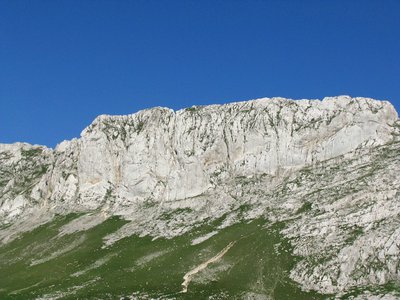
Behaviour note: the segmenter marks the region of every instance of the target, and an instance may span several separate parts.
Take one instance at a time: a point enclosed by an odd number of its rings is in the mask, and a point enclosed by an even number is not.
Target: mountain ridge
[[[399,209],[399,143],[400,125],[397,112],[390,103],[366,98],[352,98],[346,95],[315,100],[290,100],[282,98],[265,98],[222,105],[196,106],[175,111],[158,107],[123,116],[100,115],[82,131],[80,138],[62,142],[53,149],[21,143],[8,145],[0,144],[0,244],[8,245],[23,233],[49,222],[57,215],[78,213],[83,215],[60,227],[60,237],[94,229],[114,216],[124,219],[127,223],[103,237],[103,247],[108,248],[131,236],[173,239],[186,234],[203,225],[222,220],[202,241],[235,224],[261,218],[272,224],[283,222],[285,226],[280,232],[290,240],[294,254],[303,258],[290,270],[290,277],[304,289],[326,294],[347,292],[354,287],[385,284],[398,280],[399,249],[392,245],[400,242],[400,236],[397,232]],[[371,250],[378,252],[382,265],[376,265],[372,275],[362,273],[358,266],[370,266],[376,257]],[[393,242],[386,245],[378,241],[377,236],[386,237]],[[376,241],[374,246],[367,246],[372,241]]]

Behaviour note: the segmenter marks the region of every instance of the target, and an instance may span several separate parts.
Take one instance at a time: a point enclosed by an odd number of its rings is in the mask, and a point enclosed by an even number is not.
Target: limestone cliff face
[[[206,219],[219,217],[224,214],[234,212],[245,203],[252,207],[242,218],[252,218],[262,215],[272,221],[288,219],[306,203],[313,203],[311,207],[320,210],[323,205],[334,210],[346,206],[346,194],[337,200],[331,192],[324,194],[327,199],[308,197],[306,193],[336,172],[334,167],[356,160],[358,165],[372,163],[373,153],[382,148],[398,149],[399,122],[397,113],[390,103],[366,98],[340,96],[316,100],[290,100],[281,98],[263,99],[219,105],[196,107],[175,111],[165,108],[155,108],[124,116],[100,116],[83,131],[80,138],[62,142],[53,150],[44,147],[25,144],[0,145],[0,224],[11,226],[0,235],[4,243],[14,233],[24,230],[29,222],[37,224],[57,213],[80,211],[101,211],[103,218],[116,214],[132,221],[124,229],[111,236],[106,244],[133,233],[169,236],[178,235]],[[392,156],[390,190],[381,194],[369,188],[375,184],[367,178],[366,186],[358,191],[359,204],[376,192],[376,199],[381,199],[391,212],[385,219],[398,217],[399,188],[392,184],[398,181],[398,161]],[[342,275],[349,270],[345,268],[337,283],[315,279],[318,285],[300,273],[300,267],[313,269],[304,260],[292,277],[307,286],[328,292],[347,287],[350,276]],[[314,181],[302,178],[301,174],[306,168],[326,172],[321,180]],[[304,188],[299,187],[284,195],[283,185],[297,177],[304,181]],[[336,177],[319,188],[330,192],[332,184],[343,182],[343,178]],[[294,223],[285,229],[288,236],[297,237],[296,229],[301,223]],[[184,209],[166,222],[159,218],[162,214]],[[299,220],[313,224],[315,215],[308,212]],[[308,256],[306,246],[299,241],[297,250],[300,255]],[[357,168],[349,170],[345,164],[343,174],[349,177]],[[236,213],[226,223],[233,223],[240,219]],[[375,221],[365,221],[362,226],[367,227]],[[367,220],[371,212],[362,212]],[[281,192],[280,202],[274,198]],[[338,227],[341,219],[336,214]],[[390,277],[399,270],[392,270]]]
[[[241,176],[269,175],[278,179],[295,170],[351,152],[358,148],[373,147],[387,143],[393,139],[394,124],[398,119],[397,113],[390,103],[364,98],[351,98],[347,96],[341,96],[315,100],[294,101],[281,98],[263,99],[220,105],[187,108],[176,112],[165,108],[155,108],[124,116],[100,116],[82,132],[81,138],[62,142],[53,151],[44,147],[25,144],[1,145],[0,151],[1,155],[0,216],[1,223],[8,223],[31,208],[36,209],[38,205],[59,210],[104,208],[109,211],[119,210],[120,206],[125,206],[150,200],[157,202],[171,202],[195,197],[219,188],[221,183],[230,178]]]
[[[100,198],[109,187],[115,189],[128,200],[141,199],[149,197],[175,200],[198,196],[213,187],[212,178],[213,174],[224,176],[245,176],[264,173],[274,175],[281,169],[290,169],[325,160],[351,151],[364,144],[373,145],[384,144],[391,139],[391,126],[397,119],[397,115],[391,105],[366,99],[352,99],[348,97],[326,98],[322,101],[290,101],[283,99],[266,99],[218,106],[196,107],[176,112],[168,109],[157,108],[144,111],[128,116],[100,116],[82,133],[82,137],[73,151],[78,153],[77,180],[83,203],[95,195]],[[60,146],[56,151],[61,152]]]
[[[142,201],[148,198],[169,201],[195,197],[214,187],[215,177],[246,176],[261,174],[277,175],[281,172],[336,157],[360,147],[381,145],[391,140],[392,126],[397,119],[397,113],[389,103],[359,98],[338,97],[319,100],[308,100],[294,101],[277,98],[241,102],[218,106],[193,107],[175,112],[169,109],[157,108],[146,110],[127,116],[100,116],[87,128],[83,131],[80,139],[61,143],[49,157],[52,165],[45,175],[46,185],[38,187],[50,202],[76,202],[87,208],[94,208],[102,205],[103,199],[110,190],[122,201]],[[4,146],[14,152],[20,152],[22,145]]]

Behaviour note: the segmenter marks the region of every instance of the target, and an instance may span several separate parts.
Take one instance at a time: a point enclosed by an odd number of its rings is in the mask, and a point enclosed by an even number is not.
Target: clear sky
[[[63,140],[79,136],[81,131],[99,114],[129,114],[148,107],[165,106],[177,109],[189,106],[277,96],[292,98],[318,98],[344,94],[390,100],[400,111],[400,1],[334,0],[232,1],[160,1],[120,0],[116,1],[60,0],[33,1],[1,0],[0,5],[0,142],[7,143],[18,141],[54,146]]]

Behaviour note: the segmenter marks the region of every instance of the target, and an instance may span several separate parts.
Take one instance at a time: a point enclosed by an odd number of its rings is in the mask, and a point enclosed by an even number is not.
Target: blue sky
[[[126,114],[154,106],[166,106],[176,109],[189,106],[277,96],[292,98],[321,98],[328,96],[345,94],[390,100],[400,111],[400,0],[373,1],[362,0],[308,1],[291,0],[275,1],[126,1],[53,0],[35,1],[3,0],[0,4],[0,142],[7,143],[18,141],[55,146],[58,142],[75,137],[99,114]]]

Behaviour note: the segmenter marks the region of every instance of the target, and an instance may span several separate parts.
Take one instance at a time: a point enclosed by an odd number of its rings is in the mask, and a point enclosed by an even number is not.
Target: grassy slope
[[[59,227],[77,216],[70,215],[66,217],[58,217],[55,221],[26,234],[19,239],[0,248],[0,299],[29,299],[46,296],[60,296],[64,299],[113,299],[121,296],[138,295],[139,299],[150,297],[185,299],[224,299],[242,298],[245,293],[256,295],[269,295],[276,299],[319,299],[323,297],[314,294],[302,292],[295,284],[288,279],[288,271],[294,262],[288,243],[280,237],[278,228],[266,228],[265,221],[258,220],[245,224],[238,224],[224,229],[203,243],[191,245],[192,239],[211,231],[214,226],[207,225],[188,234],[169,240],[135,236],[124,239],[107,248],[102,248],[102,237],[123,225],[124,221],[114,218],[110,219],[86,232],[57,237]],[[195,275],[186,294],[179,293],[184,274],[215,255],[232,241],[236,241],[235,245],[228,251],[222,259]],[[31,266],[32,261],[38,263]]]

